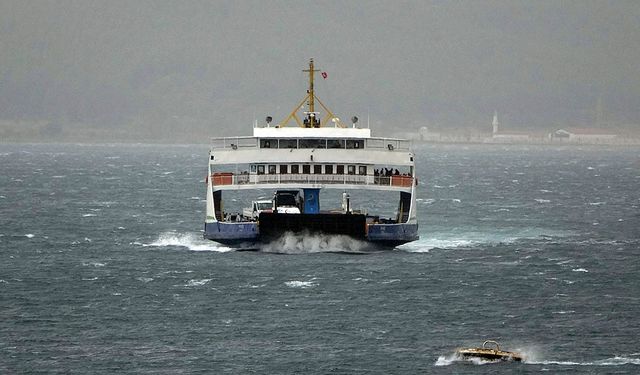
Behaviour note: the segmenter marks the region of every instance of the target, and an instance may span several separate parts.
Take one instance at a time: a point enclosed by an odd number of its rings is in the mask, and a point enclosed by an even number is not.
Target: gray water
[[[392,251],[357,254],[332,252],[358,250],[358,242],[331,237],[289,238],[255,253],[237,252],[202,239],[207,146],[91,145],[4,145],[0,146],[0,373],[235,373],[284,374],[539,373],[610,373],[633,374],[640,372],[640,260],[640,150],[636,148],[497,146],[420,146],[415,150],[418,164],[420,240]],[[461,362],[451,355],[458,346],[478,346],[486,339],[497,339],[505,349],[520,351],[527,357],[524,363]],[[374,197],[359,200],[372,211],[396,205]]]

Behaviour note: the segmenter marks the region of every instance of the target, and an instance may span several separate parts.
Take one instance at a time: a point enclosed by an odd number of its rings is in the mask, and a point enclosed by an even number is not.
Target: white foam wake
[[[454,353],[448,356],[439,356],[434,365],[435,366],[447,366],[457,362],[461,362],[468,363],[476,365],[483,365],[501,362],[498,360],[486,360],[479,358],[466,358],[464,359]]]
[[[450,249],[462,247],[469,247],[488,244],[512,243],[519,240],[530,239],[545,238],[551,236],[566,236],[570,233],[553,230],[547,230],[536,228],[512,228],[501,230],[497,230],[489,228],[485,231],[477,229],[466,231],[454,230],[447,232],[440,231],[423,234],[419,240],[401,246],[400,249],[410,252],[428,252],[433,249]]]
[[[345,235],[332,235],[317,233],[307,233],[309,232],[297,233],[287,232],[277,239],[261,247],[261,251],[274,253],[297,254],[327,252],[348,252],[357,253],[362,252],[372,245],[365,242],[357,240]]]
[[[193,233],[185,233],[165,232],[160,235],[156,241],[146,244],[141,245],[145,247],[166,247],[171,246],[184,247],[192,251],[206,251],[223,252],[232,251],[232,248],[224,247],[214,242],[205,240],[199,234]]]
[[[569,366],[611,366],[634,365],[640,365],[640,358],[633,358],[622,356],[616,356],[612,358],[586,362],[549,360],[543,360],[539,358],[539,354],[534,351],[529,353],[525,350],[518,350],[524,357],[523,363],[531,365],[546,365]],[[433,366],[447,366],[459,362],[469,363],[477,365],[481,365],[501,362],[499,361],[489,361],[478,358],[463,359],[454,353],[448,356],[439,356]]]
[[[580,366],[610,366],[633,365],[640,365],[640,358],[633,358],[618,356],[614,357],[590,362],[561,361],[547,361],[545,360],[537,362],[526,362],[532,364],[555,365]]]
[[[448,239],[430,238],[426,238],[413,242],[409,243],[400,247],[400,249],[410,252],[414,252],[418,253],[423,252],[428,252],[433,249],[447,249],[467,246],[471,246],[477,244],[478,242],[473,240],[467,239]]]
[[[452,354],[448,356],[439,356],[436,361],[434,365],[437,366],[447,366],[452,364],[455,362],[460,360],[460,358],[454,354]]]

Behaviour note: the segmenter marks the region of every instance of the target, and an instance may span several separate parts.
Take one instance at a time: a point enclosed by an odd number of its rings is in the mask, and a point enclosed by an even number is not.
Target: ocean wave
[[[201,286],[206,284],[212,280],[213,279],[190,279],[185,286],[190,287],[197,286]]]
[[[83,262],[82,265],[85,266],[102,267],[106,266],[106,264],[105,263],[97,262]]]
[[[308,288],[313,287],[317,285],[318,284],[312,281],[306,281],[293,280],[285,282],[285,285],[292,288]]]
[[[172,232],[167,232],[161,234],[156,241],[146,244],[142,242],[142,247],[184,247],[192,251],[202,251],[225,252],[231,251],[233,249],[226,247],[224,247],[214,242],[205,240],[195,233],[183,233],[183,234]]]
[[[415,200],[421,204],[425,205],[429,205],[433,204],[436,200],[434,199],[430,199],[431,198],[427,199],[417,199]]]

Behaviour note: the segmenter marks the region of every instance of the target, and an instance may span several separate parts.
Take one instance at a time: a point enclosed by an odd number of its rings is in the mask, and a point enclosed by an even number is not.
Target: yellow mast
[[[309,64],[309,69],[303,70],[303,72],[308,72],[309,74],[309,88],[308,92],[309,96],[308,95],[309,100],[308,102],[309,112],[314,114],[314,73],[320,70],[314,70],[314,62],[313,58],[311,58]]]
[[[309,97],[309,111],[308,118],[311,124],[311,127],[316,127],[315,123],[317,122],[316,118],[315,109],[315,102],[314,104],[315,97],[313,93],[313,74],[319,70],[313,68],[313,56],[309,61],[309,69],[304,69],[303,72],[309,72],[309,90],[306,91],[309,93],[308,99]]]
[[[278,127],[283,127],[287,125],[292,118],[293,118],[299,127],[313,128],[324,127],[330,120],[334,122],[336,126],[343,128],[347,127],[320,101],[320,99],[315,97],[314,88],[314,73],[320,71],[314,68],[314,59],[312,57],[309,62],[309,69],[304,69],[303,72],[309,73],[309,87],[307,91],[307,94],[297,107],[287,116],[285,120],[278,124]],[[301,121],[297,114],[297,113],[302,107],[306,100],[308,105],[308,110],[305,114],[305,118]],[[325,118],[321,119],[315,111],[315,103],[316,99],[326,114]]]

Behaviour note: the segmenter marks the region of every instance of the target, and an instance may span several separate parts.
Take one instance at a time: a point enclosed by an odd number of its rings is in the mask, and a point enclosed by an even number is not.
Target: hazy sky
[[[318,77],[317,94],[337,114],[346,119],[356,114],[364,120],[369,112],[374,130],[385,131],[427,125],[443,129],[488,124],[495,109],[511,127],[544,127],[592,124],[599,97],[607,120],[620,124],[640,124],[640,1],[220,1],[36,1],[0,0],[0,120],[44,120],[121,129],[147,129],[165,133],[184,131],[210,136],[249,133],[253,119],[272,115],[279,122],[305,95],[306,78],[301,71],[313,56],[319,68],[329,73],[326,81]]]

